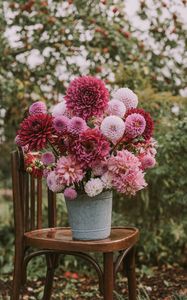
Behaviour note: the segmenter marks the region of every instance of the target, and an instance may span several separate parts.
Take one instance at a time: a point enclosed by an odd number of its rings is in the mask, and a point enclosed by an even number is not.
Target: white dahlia
[[[123,137],[125,129],[125,124],[123,120],[120,117],[116,116],[108,116],[102,121],[101,126],[101,131],[105,137],[109,139],[111,142],[115,144],[117,141]]]
[[[91,179],[86,183],[84,188],[86,193],[89,197],[93,197],[99,194],[103,191],[103,184],[101,180],[102,179],[97,178],[93,178]]]
[[[114,98],[121,101],[122,102],[123,102],[126,107],[127,110],[131,108],[136,108],[138,104],[138,98],[137,96],[131,89],[127,88],[122,88],[118,89],[113,95],[113,99]]]

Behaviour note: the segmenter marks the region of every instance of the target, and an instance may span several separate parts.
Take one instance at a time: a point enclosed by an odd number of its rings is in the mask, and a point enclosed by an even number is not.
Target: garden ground
[[[155,267],[147,270],[147,275],[138,274],[138,291],[139,295],[138,300],[187,300],[187,270],[175,266],[169,267],[164,266],[160,268]],[[88,299],[93,300],[102,299],[98,291],[97,280],[93,275],[89,277],[84,275],[79,275],[76,273],[66,272],[55,277],[53,294],[52,299],[59,300],[84,300]],[[41,299],[43,288],[43,280],[42,278],[38,280],[36,278],[32,281],[28,281],[27,286],[24,290],[24,295],[23,300]],[[0,300],[9,300],[9,295],[11,283],[11,275],[5,275],[0,281]],[[115,300],[125,300],[127,295],[126,279],[119,278],[117,286],[117,292],[115,292]]]

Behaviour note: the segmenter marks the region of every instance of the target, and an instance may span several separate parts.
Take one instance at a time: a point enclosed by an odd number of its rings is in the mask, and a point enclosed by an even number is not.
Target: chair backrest
[[[25,170],[23,153],[21,149],[17,150],[18,151],[13,151],[11,155],[12,173],[13,198],[14,206],[14,216],[15,230],[17,234],[22,235],[26,232],[36,229],[42,228],[42,195],[43,191],[41,178],[35,178],[29,174]],[[56,227],[56,195],[47,188],[48,218],[48,227]]]

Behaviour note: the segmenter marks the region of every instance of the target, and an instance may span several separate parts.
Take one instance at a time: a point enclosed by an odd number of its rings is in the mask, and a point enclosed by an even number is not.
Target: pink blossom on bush
[[[60,184],[68,186],[72,184],[77,183],[83,179],[84,173],[81,165],[76,159],[76,158],[71,155],[67,156],[61,156],[57,162],[57,163],[55,171],[59,179]]]
[[[108,105],[109,93],[105,86],[103,81],[95,77],[89,76],[83,76],[75,79],[71,82],[67,90],[65,98],[67,106],[67,109],[75,115],[81,117],[86,120],[93,116],[99,116],[103,114]]]
[[[47,108],[45,103],[41,101],[36,101],[38,102],[34,102],[29,108],[29,114],[31,115],[43,113],[43,114],[47,113]]]
[[[126,118],[125,124],[126,126],[125,131],[125,135],[130,138],[134,138],[143,134],[144,131],[146,126],[146,122],[143,116],[137,113],[134,113],[130,115]]]
[[[71,188],[66,188],[64,191],[64,197],[69,200],[74,200],[77,196],[77,191],[76,193],[75,189]]]

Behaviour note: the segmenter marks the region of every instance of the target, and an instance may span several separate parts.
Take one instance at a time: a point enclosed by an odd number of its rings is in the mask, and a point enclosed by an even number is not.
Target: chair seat
[[[64,251],[80,251],[85,252],[83,251],[94,252],[110,252],[123,250],[132,246],[137,242],[139,235],[139,229],[132,227],[115,227],[111,229],[111,234],[107,239],[91,241],[87,241],[73,240],[72,237],[71,229],[66,227],[48,228],[31,231],[24,234],[25,238],[26,245],[36,247],[42,249],[46,249]]]

